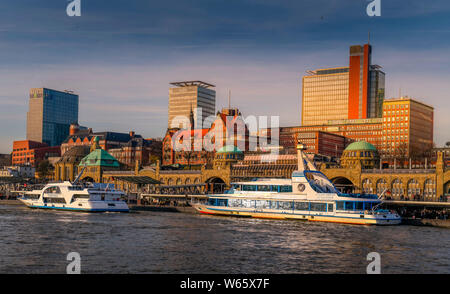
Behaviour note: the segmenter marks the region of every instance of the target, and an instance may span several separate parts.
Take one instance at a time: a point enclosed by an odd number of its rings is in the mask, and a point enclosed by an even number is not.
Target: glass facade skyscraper
[[[46,143],[50,146],[58,146],[66,139],[69,134],[70,124],[79,122],[78,121],[79,96],[67,91],[60,91],[44,88],[32,88],[30,91],[29,106],[29,110],[27,114],[27,140],[29,140]]]
[[[329,120],[352,119],[359,119],[378,118],[382,117],[382,109],[385,92],[385,73],[381,70],[381,66],[371,64],[371,59],[372,47],[368,43],[362,46],[358,45],[350,46],[350,58],[348,67],[331,68],[308,71],[308,75],[303,77],[302,106],[302,126],[319,125],[325,125]]]

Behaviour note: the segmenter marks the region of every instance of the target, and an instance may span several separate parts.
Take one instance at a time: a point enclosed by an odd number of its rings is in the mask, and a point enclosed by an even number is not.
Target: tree
[[[37,170],[38,175],[40,179],[44,179],[48,177],[47,176],[51,174],[52,167],[49,161],[48,160],[44,160],[39,163]]]

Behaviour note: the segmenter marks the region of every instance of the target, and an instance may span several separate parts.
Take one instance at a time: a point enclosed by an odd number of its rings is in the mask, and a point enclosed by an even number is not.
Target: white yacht
[[[26,192],[18,199],[28,207],[33,208],[52,209],[90,212],[129,212],[128,204],[123,199],[125,195],[124,191],[116,190],[112,184],[105,184],[93,183],[87,186],[82,185],[77,183],[82,171],[73,184],[68,181],[60,183],[49,183],[41,190],[35,190]]]
[[[364,194],[344,194],[338,191],[327,177],[316,169],[312,163],[303,153],[303,146],[298,144],[298,170],[293,172],[291,179],[264,179],[253,181],[232,183],[230,189],[223,194],[209,195],[207,203],[193,203],[192,206],[201,213],[208,214],[247,217],[278,219],[289,219],[369,225],[396,225],[401,223],[401,217],[394,211],[379,209],[382,199],[376,195]]]

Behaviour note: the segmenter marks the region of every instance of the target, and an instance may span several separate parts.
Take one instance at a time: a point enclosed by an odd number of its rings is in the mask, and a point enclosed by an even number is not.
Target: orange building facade
[[[434,108],[421,102],[412,99],[408,97],[401,97],[401,98],[385,100],[383,107],[383,143],[381,149],[382,154],[386,157],[423,157],[426,153],[431,151],[433,144],[434,112]]]
[[[58,157],[61,153],[60,146],[53,146],[51,147],[44,143],[37,142],[29,140],[23,140],[19,141],[13,141],[13,148],[11,160],[12,165],[29,165],[37,167],[40,162],[41,161],[50,157]]]

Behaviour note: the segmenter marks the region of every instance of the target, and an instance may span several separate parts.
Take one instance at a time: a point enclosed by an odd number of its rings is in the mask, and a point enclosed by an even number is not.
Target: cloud
[[[65,1],[25,1],[1,1],[0,6],[0,103],[0,153],[9,151],[12,140],[25,137],[25,123],[29,88],[43,86],[62,90],[71,89],[80,94],[80,123],[99,131],[110,130],[127,132],[131,129],[146,136],[162,136],[167,126],[168,87],[170,82],[178,80],[203,80],[217,85],[217,110],[228,104],[228,89],[232,91],[231,104],[240,108],[244,115],[279,115],[282,125],[297,125],[300,121],[301,77],[307,69],[348,65],[348,45],[365,43],[369,29],[374,47],[373,62],[382,65],[387,75],[387,94],[394,97],[401,86],[403,93],[423,99],[436,107],[436,138],[438,143],[447,140],[445,130],[448,125],[446,111],[450,109],[448,82],[450,75],[449,40],[448,36],[450,1],[383,1],[382,18],[370,18],[365,15],[366,1],[345,0],[287,1],[251,0],[142,1],[134,0],[83,1],[82,18],[70,18],[65,15]]]

